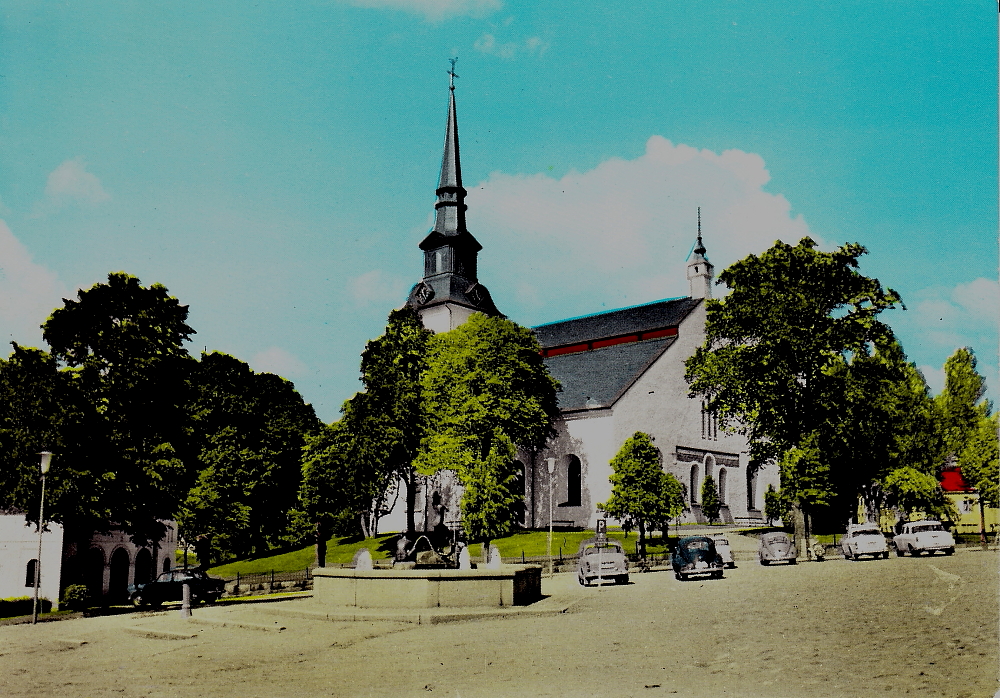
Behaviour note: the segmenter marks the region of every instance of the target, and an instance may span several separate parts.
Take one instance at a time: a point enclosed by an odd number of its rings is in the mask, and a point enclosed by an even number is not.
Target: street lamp
[[[549,560],[549,565],[550,569],[549,573],[550,579],[553,575],[552,541],[553,531],[553,476],[556,460],[553,456],[546,459],[549,477],[549,505],[548,509],[549,513],[549,528],[547,544],[547,553]]]
[[[40,459],[41,481],[41,494],[38,523],[38,547],[34,570],[34,587],[32,620],[32,624],[36,624],[38,616],[38,601],[40,578],[40,573],[44,519],[45,477],[50,465],[53,454],[47,451],[39,453]]]

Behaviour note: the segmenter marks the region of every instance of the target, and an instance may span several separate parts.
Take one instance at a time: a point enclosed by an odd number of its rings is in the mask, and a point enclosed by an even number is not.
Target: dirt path
[[[898,558],[857,562],[835,561],[766,568],[744,562],[722,580],[678,582],[668,573],[635,574],[630,586],[580,589],[569,575],[557,575],[545,592],[579,600],[566,615],[415,626],[401,623],[339,623],[301,619],[287,614],[299,601],[199,611],[197,616],[216,625],[189,623],[173,612],[77,620],[42,625],[0,627],[0,695],[56,697],[335,696],[770,696],[774,697],[912,695],[956,698],[993,696],[998,686],[998,555],[971,550],[950,557]],[[151,632],[141,637],[125,631],[138,627]]]

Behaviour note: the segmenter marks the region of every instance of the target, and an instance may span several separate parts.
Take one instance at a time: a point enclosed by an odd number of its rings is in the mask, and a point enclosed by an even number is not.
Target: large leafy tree
[[[511,444],[538,451],[554,432],[552,424],[557,412],[556,393],[559,383],[547,373],[536,338],[529,330],[510,321],[477,313],[455,330],[432,336],[428,343],[427,368],[422,381],[425,428],[423,444],[415,465],[426,475],[445,468],[455,471],[466,490],[462,503],[463,526],[470,538],[486,541],[509,532],[515,523],[520,507],[508,505],[517,499],[517,470]]]
[[[216,352],[203,355],[191,375],[195,396],[189,408],[193,416],[192,439],[196,455],[197,480],[187,494],[178,516],[183,536],[195,544],[200,562],[261,552],[280,544],[289,527],[290,513],[297,506],[301,474],[301,455],[306,437],[321,426],[311,406],[305,403],[290,382],[273,374],[253,372],[247,364],[229,355]]]
[[[121,272],[109,274],[108,281],[78,292],[77,300],[64,299],[64,306],[55,310],[43,326],[43,336],[55,357],[74,369],[73,376],[83,394],[102,417],[106,442],[107,472],[114,474],[104,480],[102,490],[112,518],[140,543],[159,539],[164,531],[162,520],[172,518],[194,475],[188,466],[192,459],[187,449],[190,426],[187,410],[190,394],[189,376],[193,362],[183,344],[195,331],[186,324],[188,310],[159,283],[145,288],[138,279]]]
[[[815,242],[806,237],[794,246],[779,242],[760,255],[750,255],[725,270],[719,278],[731,291],[724,299],[707,301],[706,341],[685,364],[692,396],[703,396],[724,426],[746,435],[750,443],[751,468],[773,459],[782,463],[782,491],[798,508],[829,498],[841,473],[831,471],[822,446],[830,430],[829,419],[843,406],[845,365],[893,343],[892,331],[877,318],[882,311],[902,304],[897,293],[858,272],[858,258],[867,251],[860,244],[847,244],[831,252],[818,251]],[[795,516],[797,538],[803,534],[801,517]],[[864,476],[849,477],[856,487]]]
[[[358,446],[374,454],[385,454],[381,463],[370,461],[363,465],[373,475],[377,485],[384,493],[390,481],[403,480],[406,486],[407,531],[412,532],[415,527],[413,518],[417,486],[413,463],[419,451],[423,433],[421,378],[426,368],[427,343],[432,333],[424,328],[416,312],[409,306],[390,312],[384,335],[367,343],[362,355],[361,370],[365,396],[356,396],[353,413],[357,417],[347,420],[346,427],[354,431],[357,440],[370,442]],[[379,493],[373,493],[373,503]]]
[[[986,545],[985,508],[996,501],[997,488],[995,471],[996,453],[996,418],[991,418],[992,404],[983,398],[985,391],[985,379],[978,371],[976,355],[971,348],[965,347],[955,351],[945,363],[945,387],[936,399],[943,423],[945,447],[949,457],[956,459],[967,482],[979,492],[981,528],[981,542]]]
[[[638,528],[640,554],[644,557],[646,552],[645,541],[647,528],[652,524],[664,525],[670,519],[680,515],[683,510],[683,491],[678,480],[662,470],[662,455],[648,434],[636,431],[622,446],[611,462],[612,472],[610,479],[612,486],[612,495],[606,502],[597,504],[598,509],[621,522],[626,529]]]
[[[46,479],[46,519],[84,528],[100,528],[106,525],[112,506],[105,496],[105,484],[114,480],[115,473],[109,470],[103,437],[104,426],[100,416],[81,391],[71,372],[60,369],[55,357],[40,350],[20,347],[15,342],[10,358],[0,361],[0,509],[25,511],[29,520],[37,519],[40,490],[39,451],[46,450],[57,453]]]

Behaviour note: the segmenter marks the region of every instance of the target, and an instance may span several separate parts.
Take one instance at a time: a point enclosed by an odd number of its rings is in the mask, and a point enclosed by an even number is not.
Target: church
[[[538,454],[520,450],[525,504],[523,525],[527,528],[561,527],[593,527],[602,515],[596,505],[611,497],[610,461],[635,431],[649,433],[662,455],[664,468],[686,487],[684,522],[705,522],[699,502],[703,480],[710,475],[719,487],[722,521],[730,523],[763,523],[763,496],[768,484],[778,485],[777,467],[771,464],[755,469],[749,467],[746,438],[721,431],[699,399],[689,398],[683,363],[705,341],[706,301],[710,297],[714,270],[703,245],[699,218],[696,247],[685,265],[691,295],[556,321],[533,328],[550,374],[560,381],[559,414],[555,424],[558,435]],[[433,229],[418,246],[423,253],[423,276],[410,292],[406,303],[417,311],[425,327],[437,333],[455,329],[476,312],[501,315],[478,275],[478,253],[484,248],[466,228],[466,192],[462,183],[454,85],[452,81]],[[446,526],[458,528],[460,488],[453,473],[444,472],[421,480],[415,512],[417,528],[428,532],[441,523],[442,504]]]

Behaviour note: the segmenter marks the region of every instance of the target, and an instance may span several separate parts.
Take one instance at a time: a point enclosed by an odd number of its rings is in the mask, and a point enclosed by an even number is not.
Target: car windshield
[[[622,549],[618,546],[612,544],[612,545],[597,547],[588,547],[585,552],[589,555],[604,554],[622,553]]]
[[[774,534],[776,535],[766,536],[763,538],[763,542],[770,545],[773,544],[787,543],[789,539],[785,534]]]
[[[932,531],[942,531],[943,529],[942,525],[938,523],[934,524],[924,524],[917,526],[913,526],[911,530],[915,533],[917,532]]]
[[[865,536],[881,535],[881,532],[877,529],[861,529],[853,532],[852,536],[856,537]]]
[[[689,550],[703,550],[705,551],[709,550],[710,543],[705,540],[699,540],[697,539],[688,541],[685,546]]]
[[[728,546],[729,545],[729,541],[725,538],[719,537],[715,537],[714,541],[717,546],[720,545]]]

